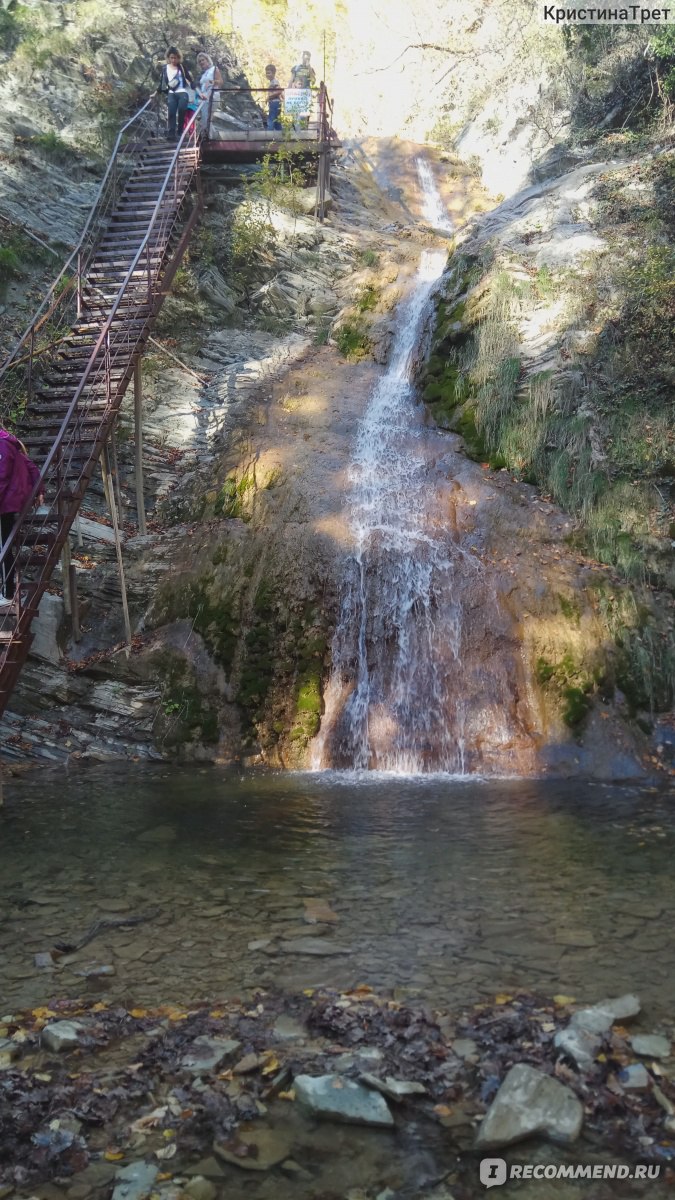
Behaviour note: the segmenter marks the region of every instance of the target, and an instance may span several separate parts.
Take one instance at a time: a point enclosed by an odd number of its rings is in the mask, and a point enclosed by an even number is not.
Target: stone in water
[[[190,1050],[180,1062],[183,1069],[195,1074],[199,1074],[216,1070],[225,1059],[233,1056],[240,1047],[241,1043],[235,1040],[202,1036],[195,1039]]]
[[[62,1052],[77,1047],[79,1043],[79,1035],[83,1028],[81,1024],[72,1021],[64,1020],[49,1024],[42,1030],[41,1037],[42,1044],[49,1050],[56,1052]]]
[[[671,1053],[671,1043],[669,1039],[661,1035],[635,1035],[631,1040],[631,1045],[634,1052],[641,1056],[660,1059],[669,1057]]]
[[[583,1106],[570,1089],[551,1077],[525,1064],[516,1064],[510,1069],[482,1123],[478,1133],[477,1146],[481,1148],[496,1148],[513,1144],[533,1135],[539,1134],[559,1144],[568,1145],[578,1138],[583,1120]]]
[[[393,1125],[393,1118],[385,1100],[378,1092],[372,1091],[349,1079],[334,1075],[318,1076],[299,1075],[295,1079],[293,1085],[297,1102],[307,1111],[315,1116],[340,1122],[385,1127]]]

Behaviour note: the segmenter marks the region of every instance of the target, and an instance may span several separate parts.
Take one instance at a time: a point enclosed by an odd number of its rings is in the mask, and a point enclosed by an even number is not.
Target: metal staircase
[[[0,584],[14,564],[16,583],[12,605],[0,609],[0,710],[3,714],[31,643],[31,625],[60,557],[92,475],[117,418],[121,403],[202,207],[199,167],[198,113],[193,117],[177,143],[167,142],[160,131],[159,97],[153,96],[120,131],[82,237],[19,343],[0,369],[0,423],[18,432],[42,475],[0,552]],[[40,495],[45,497],[45,506],[35,510]]]

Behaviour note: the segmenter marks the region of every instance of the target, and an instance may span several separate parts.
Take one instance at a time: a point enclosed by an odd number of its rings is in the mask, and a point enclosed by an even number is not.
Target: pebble
[[[361,1080],[367,1086],[376,1090],[390,1099],[397,1101],[404,1099],[408,1096],[426,1094],[426,1089],[422,1083],[416,1081],[398,1080],[389,1076],[381,1079],[369,1073],[362,1073]]]
[[[272,1036],[278,1040],[285,1041],[297,1040],[306,1038],[307,1032],[304,1026],[296,1019],[291,1016],[282,1013],[275,1021],[272,1027]]]
[[[224,1060],[231,1057],[240,1049],[241,1043],[233,1039],[211,1038],[202,1035],[194,1040],[188,1053],[182,1057],[181,1064],[182,1068],[194,1074],[207,1073],[216,1069],[222,1064]]]
[[[228,1143],[214,1143],[214,1153],[226,1162],[245,1170],[266,1171],[288,1158],[292,1140],[289,1134],[264,1127],[250,1129],[238,1128]]]
[[[188,1176],[200,1176],[209,1179],[214,1179],[221,1180],[225,1175],[225,1171],[214,1156],[207,1156],[189,1167],[184,1168],[183,1173]]]
[[[669,1039],[661,1035],[635,1035],[630,1039],[630,1043],[633,1050],[638,1055],[651,1058],[664,1059],[669,1057],[671,1053],[671,1043]]]
[[[144,1161],[138,1161],[124,1166],[118,1169],[115,1174],[115,1185],[112,1195],[112,1200],[142,1200],[151,1193],[159,1171],[159,1167]]]
[[[42,1030],[41,1037],[42,1045],[53,1052],[63,1052],[78,1046],[79,1042],[79,1035],[84,1029],[83,1025],[74,1021],[63,1020],[49,1024]]]
[[[214,1200],[217,1194],[217,1190],[213,1182],[203,1176],[197,1175],[191,1178],[188,1183],[184,1186],[183,1191],[192,1198],[190,1200]]]
[[[630,1065],[618,1073],[618,1079],[623,1088],[629,1090],[643,1090],[649,1087],[651,1081],[651,1077],[642,1063],[636,1063]]]
[[[452,1049],[459,1058],[465,1059],[476,1054],[478,1048],[476,1042],[470,1038],[457,1038],[452,1044]]]

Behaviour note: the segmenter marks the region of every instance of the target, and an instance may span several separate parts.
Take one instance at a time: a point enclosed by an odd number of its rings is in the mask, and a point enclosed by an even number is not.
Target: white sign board
[[[311,111],[312,97],[311,89],[290,88],[285,90],[284,97],[284,108],[286,114],[292,116],[306,115]]]

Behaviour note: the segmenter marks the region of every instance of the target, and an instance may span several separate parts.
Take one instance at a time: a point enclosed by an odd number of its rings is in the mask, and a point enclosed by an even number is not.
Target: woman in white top
[[[159,91],[167,95],[168,119],[167,138],[174,142],[182,130],[189,98],[189,89],[194,87],[193,81],[189,71],[184,65],[179,51],[174,47],[170,47],[167,53],[167,62],[163,69]]]
[[[199,101],[209,101],[210,93],[215,89],[221,88],[223,83],[221,72],[207,53],[203,51],[197,55],[197,66],[201,73],[197,90]],[[208,108],[205,104],[201,116],[201,131],[204,137],[209,137],[208,122]],[[218,96],[213,96],[212,112]]]

